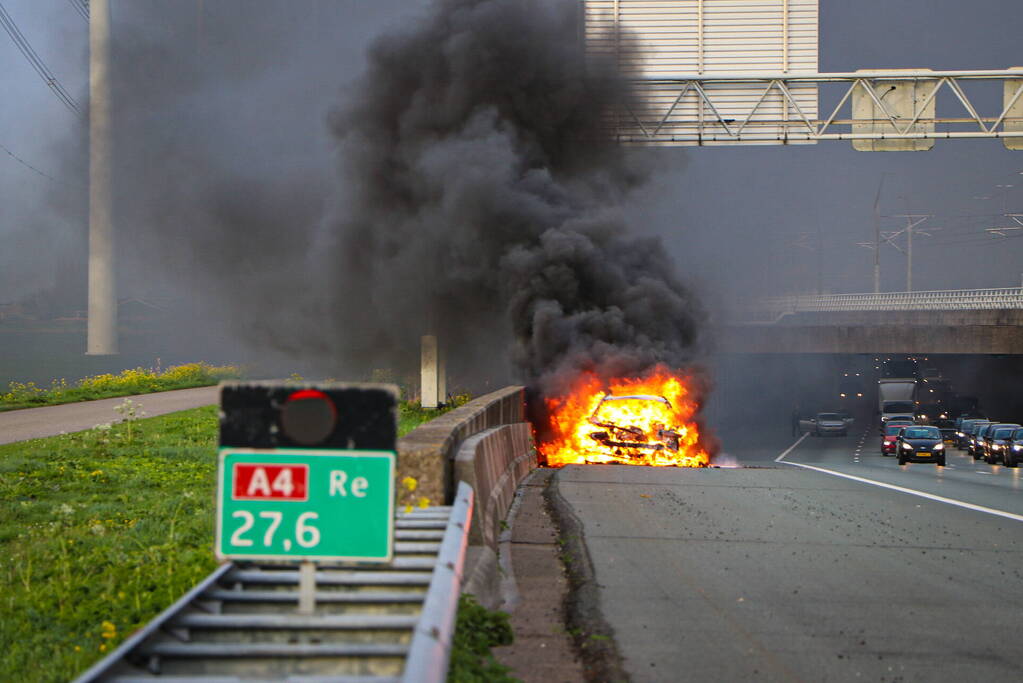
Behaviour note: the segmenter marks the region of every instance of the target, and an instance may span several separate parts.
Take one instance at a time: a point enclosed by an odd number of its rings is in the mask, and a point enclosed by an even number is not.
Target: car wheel
[[[1010,451],[1004,454],[1003,458],[1005,466],[1009,468],[1016,468],[1017,464],[1015,457]]]
[[[898,463],[901,467],[901,465],[905,465],[907,462],[906,458],[903,455],[899,455],[898,459]]]
[[[946,461],[945,457],[941,457],[937,462],[937,466],[944,467],[945,467],[946,463]]]

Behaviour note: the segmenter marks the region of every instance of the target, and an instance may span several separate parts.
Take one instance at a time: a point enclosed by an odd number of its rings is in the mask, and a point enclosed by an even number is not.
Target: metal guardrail
[[[473,488],[462,482],[452,506],[424,508],[395,516],[395,560],[387,565],[352,568],[320,565],[316,573],[316,612],[312,615],[297,614],[299,572],[294,566],[225,563],[211,575],[77,679],[76,683],[111,682],[121,683],[268,680],[309,683],[316,681],[375,683],[442,683],[446,678],[474,499]]]
[[[946,290],[904,292],[790,296],[766,298],[744,308],[738,317],[751,321],[774,322],[784,316],[800,313],[864,311],[943,311],[1009,309],[1023,309],[1023,288],[1000,288],[996,289]]]

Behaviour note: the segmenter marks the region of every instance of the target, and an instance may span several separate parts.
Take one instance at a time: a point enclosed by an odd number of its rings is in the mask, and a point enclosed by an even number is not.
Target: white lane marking
[[[805,433],[787,449],[780,455],[775,459],[775,462],[782,462],[783,458],[786,456],[802,442],[810,433]]]
[[[888,489],[963,508],[1013,520],[1023,522],[1023,515],[1016,514],[928,493],[912,489],[839,472],[816,466],[801,463],[789,462],[782,460],[800,442],[798,441],[777,457],[775,462],[807,469],[855,481]]]

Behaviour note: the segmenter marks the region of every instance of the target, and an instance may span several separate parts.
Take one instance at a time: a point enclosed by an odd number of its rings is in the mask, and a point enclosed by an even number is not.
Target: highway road
[[[740,467],[697,470],[572,465],[558,472],[558,491],[580,519],[600,591],[601,610],[613,629],[628,672],[637,681],[714,680],[847,681],[1016,681],[1023,678],[1023,650],[1017,642],[1023,627],[1023,519],[1019,470],[988,466],[950,451],[946,469],[921,463],[902,466],[879,455],[877,429],[860,421],[847,437],[795,439],[785,431],[725,436],[726,459]]]

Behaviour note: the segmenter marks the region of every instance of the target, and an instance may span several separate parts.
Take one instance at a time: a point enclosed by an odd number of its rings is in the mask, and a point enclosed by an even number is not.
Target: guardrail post
[[[298,613],[305,615],[311,615],[315,612],[316,572],[316,564],[310,561],[303,561],[299,567],[299,590]]]

